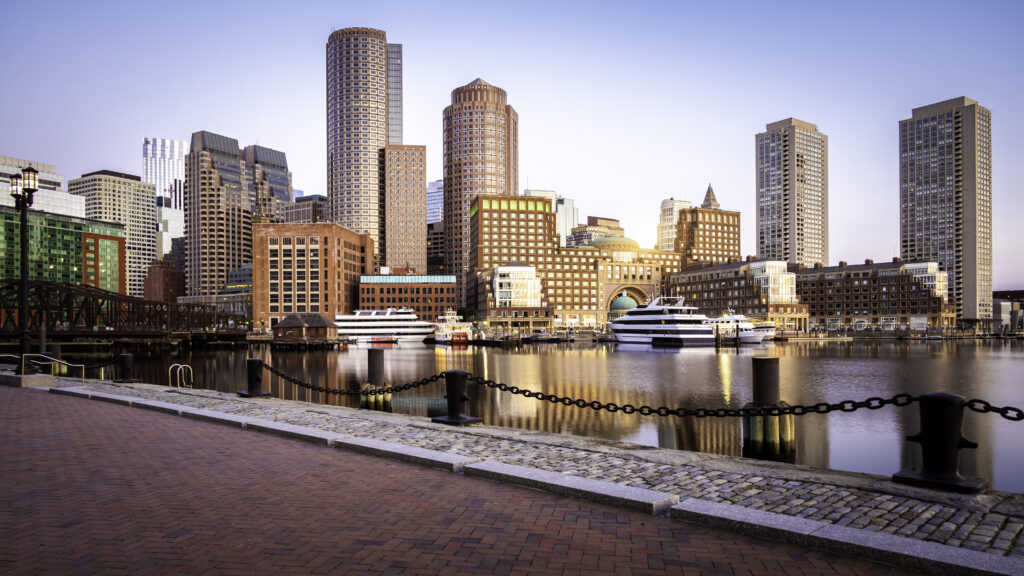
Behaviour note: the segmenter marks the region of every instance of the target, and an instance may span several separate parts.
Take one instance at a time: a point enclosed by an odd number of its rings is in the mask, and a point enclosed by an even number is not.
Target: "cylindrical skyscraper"
[[[383,151],[388,141],[388,49],[385,32],[367,28],[347,28],[332,33],[327,44],[327,184],[330,219],[358,233],[368,234],[374,239],[376,252],[383,244],[384,224],[382,210],[384,179]]]
[[[470,250],[470,209],[473,199],[480,194],[516,195],[518,188],[518,114],[508,103],[505,91],[480,79],[476,80],[452,91],[452,104],[445,108],[443,115],[444,144],[444,216],[446,273],[456,275],[458,286],[458,303],[465,304],[465,290]]]

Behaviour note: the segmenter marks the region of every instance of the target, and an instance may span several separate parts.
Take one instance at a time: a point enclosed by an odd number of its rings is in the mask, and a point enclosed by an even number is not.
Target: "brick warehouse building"
[[[358,310],[382,310],[405,307],[412,309],[419,319],[429,322],[436,322],[437,317],[444,314],[448,308],[456,309],[456,279],[454,275],[430,275],[397,274],[393,275],[365,275],[360,277]]]

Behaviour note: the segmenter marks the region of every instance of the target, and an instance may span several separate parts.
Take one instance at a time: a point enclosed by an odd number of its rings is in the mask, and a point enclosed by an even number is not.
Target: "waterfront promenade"
[[[899,564],[929,573],[1021,573],[1021,496],[997,493],[968,498],[896,485],[880,477],[822,471],[704,454],[660,450],[580,438],[484,427],[453,429],[413,417],[269,399],[248,400],[212,391],[167,389],[159,386],[63,381],[62,392],[170,412],[164,414],[22,389],[0,388],[3,438],[4,509],[14,512],[0,522],[0,570],[13,573],[78,572],[251,573],[255,567],[277,572],[430,573],[573,573],[577,572],[662,573],[898,573],[891,569],[794,545],[800,543]],[[327,445],[386,454],[463,472],[457,474],[330,449]],[[514,487],[516,482],[615,503],[612,507]],[[768,536],[769,541],[688,524],[683,519]],[[255,430],[302,437],[323,446],[255,434]],[[503,479],[501,484],[471,475]]]

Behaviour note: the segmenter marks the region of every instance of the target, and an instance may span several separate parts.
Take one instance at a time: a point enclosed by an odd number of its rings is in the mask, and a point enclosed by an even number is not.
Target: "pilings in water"
[[[743,444],[742,453],[744,457],[793,463],[796,457],[795,442],[795,418],[793,414],[784,414],[774,415],[767,414],[759,416],[743,416]],[[780,398],[779,375],[779,357],[753,357],[753,402],[744,407],[751,408],[766,408],[787,406]]]

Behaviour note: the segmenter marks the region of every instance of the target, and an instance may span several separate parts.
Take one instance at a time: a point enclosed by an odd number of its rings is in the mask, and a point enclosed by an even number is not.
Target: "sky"
[[[427,145],[429,181],[442,179],[442,113],[453,89],[479,78],[504,89],[519,115],[519,187],[552,190],[575,201],[583,221],[587,215],[620,218],[627,236],[654,248],[660,202],[669,197],[700,203],[710,183],[722,208],[742,212],[742,254],[755,254],[756,188],[754,138],[769,123],[792,116],[814,124],[829,137],[830,264],[899,256],[898,125],[914,108],[960,96],[971,97],[993,112],[994,289],[1024,289],[1024,234],[1018,229],[1024,209],[1024,37],[1020,32],[1024,2],[649,2],[627,1],[547,2],[303,1],[50,2],[6,1],[0,47],[7,74],[0,95],[0,155],[54,164],[67,180],[101,168],[140,175],[144,137],[186,139],[203,129],[286,152],[295,189],[326,195],[326,42],[332,30],[361,26],[381,29],[404,50],[404,143]]]

